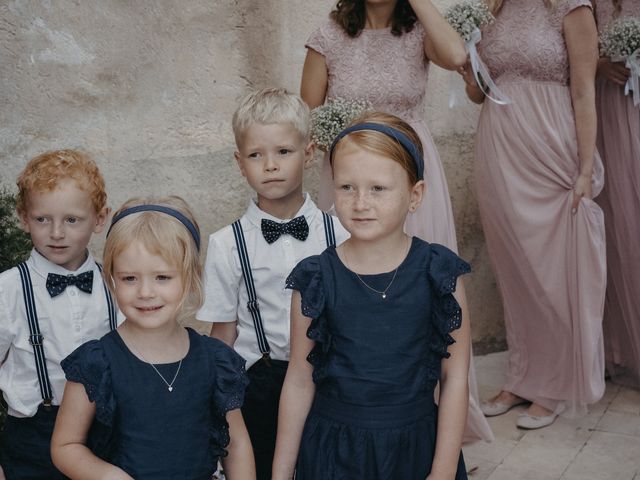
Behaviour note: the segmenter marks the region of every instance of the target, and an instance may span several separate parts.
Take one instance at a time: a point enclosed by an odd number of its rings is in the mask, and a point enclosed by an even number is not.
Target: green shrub
[[[15,211],[15,196],[5,189],[0,187],[0,272],[8,269],[16,265],[27,257],[32,248],[32,244],[28,235],[19,228],[19,223]],[[0,400],[0,429],[1,431],[6,413],[4,402]]]

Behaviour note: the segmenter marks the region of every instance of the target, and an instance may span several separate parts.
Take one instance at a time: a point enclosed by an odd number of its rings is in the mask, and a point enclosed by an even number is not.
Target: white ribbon
[[[481,41],[481,33],[477,27],[471,32],[470,39],[464,44],[469,54],[472,68],[476,82],[487,98],[500,105],[504,105],[513,103],[498,87],[491,78],[489,71],[487,67],[482,60],[477,50],[476,45]]]
[[[629,95],[630,91],[633,91],[633,100],[634,106],[640,106],[640,48],[632,53],[626,60],[625,66],[630,70],[630,75],[625,85],[625,95]],[[625,60],[623,58],[617,61]]]

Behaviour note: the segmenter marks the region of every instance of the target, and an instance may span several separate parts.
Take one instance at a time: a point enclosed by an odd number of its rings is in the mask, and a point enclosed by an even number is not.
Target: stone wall
[[[108,185],[110,206],[116,207],[130,196],[178,193],[193,205],[205,233],[215,231],[243,213],[250,193],[233,160],[233,139],[229,122],[237,102],[249,89],[275,85],[298,91],[306,37],[326,16],[334,0],[295,1],[287,0],[5,0],[0,3],[0,177],[1,184],[13,187],[16,176],[30,157],[52,148],[80,148],[90,153],[100,165]],[[467,283],[473,321],[473,336],[478,351],[504,343],[500,303],[484,244],[472,184],[472,141],[477,109],[467,103],[451,111],[446,104],[451,74],[433,67],[428,96],[427,120],[439,146],[451,190],[462,256],[471,261],[475,271]],[[305,183],[312,194],[316,192],[317,168],[309,173]],[[104,239],[97,238],[91,248],[99,253]],[[442,8],[453,1],[443,0],[437,3]]]

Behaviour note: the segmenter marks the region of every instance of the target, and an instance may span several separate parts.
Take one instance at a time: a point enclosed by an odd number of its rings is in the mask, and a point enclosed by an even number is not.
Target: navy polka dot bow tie
[[[297,239],[303,241],[308,237],[309,231],[309,226],[304,216],[299,216],[288,222],[277,222],[267,219],[262,219],[261,224],[261,231],[266,241],[270,244],[274,242],[283,234],[288,234]]]
[[[54,297],[62,293],[66,288],[68,286],[72,285],[85,292],[90,294],[92,291],[93,277],[93,271],[88,271],[77,275],[61,275],[50,273],[47,275],[46,286],[47,290],[51,297]]]

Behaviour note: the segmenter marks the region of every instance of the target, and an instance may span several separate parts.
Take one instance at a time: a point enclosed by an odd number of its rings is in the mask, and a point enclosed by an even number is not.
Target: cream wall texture
[[[326,19],[334,0],[0,0],[0,184],[15,189],[15,178],[29,159],[45,150],[76,147],[89,152],[98,163],[107,181],[110,206],[116,208],[130,196],[180,194],[193,206],[205,236],[243,214],[250,192],[235,164],[230,120],[238,100],[252,88],[282,86],[297,93],[305,53],[304,42],[312,30]],[[452,110],[447,105],[448,89],[455,76],[436,67],[431,69],[426,117],[439,147],[451,189],[461,254],[475,270],[467,281],[474,340],[479,351],[499,347],[504,343],[501,307],[483,239],[472,183],[472,141],[478,109],[467,102]],[[318,168],[308,172],[306,188],[315,195]],[[104,238],[98,238],[91,247],[99,255]],[[441,9],[455,2],[443,0],[436,2]]]

